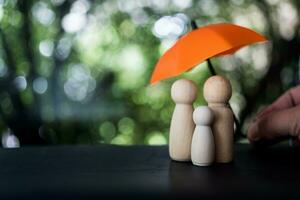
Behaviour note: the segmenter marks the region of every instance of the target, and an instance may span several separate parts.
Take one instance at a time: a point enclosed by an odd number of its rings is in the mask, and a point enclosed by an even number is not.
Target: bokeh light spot
[[[160,132],[153,132],[149,134],[146,139],[146,143],[150,145],[162,145],[167,144],[167,140],[165,136]]]
[[[45,41],[41,41],[39,45],[39,50],[42,55],[46,57],[50,57],[52,54],[54,49],[54,45],[52,41],[46,40]]]
[[[116,134],[116,128],[112,122],[106,121],[104,122],[100,125],[99,130],[101,136],[104,140],[104,142],[108,143],[113,139]]]
[[[45,93],[48,87],[48,83],[47,79],[46,79],[43,77],[40,77],[36,78],[33,82],[33,90],[38,93],[41,94]]]
[[[23,76],[19,76],[15,78],[14,81],[15,87],[20,91],[21,91],[25,90],[27,86],[27,82],[25,77]]]

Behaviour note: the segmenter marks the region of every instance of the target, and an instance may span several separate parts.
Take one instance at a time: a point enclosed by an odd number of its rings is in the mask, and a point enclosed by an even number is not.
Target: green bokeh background
[[[183,34],[190,31],[189,19],[195,19],[199,26],[212,23],[229,22],[248,27],[265,35],[270,41],[265,44],[259,44],[244,48],[234,55],[213,59],[217,72],[229,78],[232,84],[234,92],[230,102],[242,125],[242,131],[245,135],[249,121],[259,109],[276,99],[279,95],[299,83],[299,50],[300,46],[299,29],[299,16],[300,1],[256,0],[198,0],[111,0],[103,1],[81,0],[74,1],[68,0],[0,0],[0,132],[4,135],[16,135],[21,145],[60,144],[91,144],[106,143],[127,145],[134,144],[167,144],[169,125],[174,105],[170,98],[170,85],[179,78],[184,77],[195,81],[199,87],[199,96],[194,106],[203,105],[202,88],[203,83],[210,75],[205,62],[179,77],[169,79],[153,86],[149,86],[150,77],[158,58]],[[160,20],[169,18],[169,23],[175,23],[181,15],[180,34],[163,33],[165,26],[158,26]]]

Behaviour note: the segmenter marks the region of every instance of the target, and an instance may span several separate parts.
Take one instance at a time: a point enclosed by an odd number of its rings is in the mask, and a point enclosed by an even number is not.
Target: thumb
[[[300,105],[298,106],[282,110],[274,111],[268,114],[253,122],[249,127],[247,135],[249,140],[253,142],[262,139],[274,139],[283,136],[291,135],[296,137],[300,136]]]

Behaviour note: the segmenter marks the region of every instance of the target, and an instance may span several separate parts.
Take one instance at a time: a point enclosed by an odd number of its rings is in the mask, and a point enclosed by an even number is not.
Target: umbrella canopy
[[[219,24],[215,24],[202,27],[188,33],[182,37],[161,57],[156,66],[151,78],[151,85],[161,80],[178,75],[192,68],[198,64],[210,58],[230,54],[247,45],[259,42],[268,41],[265,37],[252,30],[232,24],[226,23]]]

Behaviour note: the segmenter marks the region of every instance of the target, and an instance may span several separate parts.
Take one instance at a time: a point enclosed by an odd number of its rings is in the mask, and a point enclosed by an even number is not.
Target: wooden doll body
[[[191,159],[194,165],[202,166],[206,166],[210,165],[214,162],[215,152],[214,137],[211,128],[206,126],[196,126],[193,136],[192,142],[191,153]]]
[[[170,156],[173,160],[180,161],[188,161],[190,160],[191,150],[191,145],[192,137],[195,125],[193,122],[192,118],[192,114],[194,110],[192,106],[190,105],[183,104],[179,104],[177,105],[176,105],[173,113],[173,117],[171,123],[169,141],[169,148]]]
[[[212,129],[215,141],[215,161],[221,163],[230,163],[233,159],[233,147],[234,125],[233,114],[231,110],[227,105],[232,93],[231,85],[229,81],[223,77],[219,76],[212,76],[205,82],[204,87],[204,97],[207,102],[209,107],[213,110],[214,117],[214,121],[212,125]]]
[[[214,116],[214,122],[212,125],[212,130],[214,135],[215,141],[215,158],[216,162],[223,163],[227,163],[232,161],[233,159],[233,145],[234,129],[234,125],[233,114],[231,110],[228,106],[224,105],[208,104],[211,109],[213,110]]]
[[[196,108],[194,112],[193,117],[196,127],[193,134],[191,150],[191,159],[194,165],[202,166],[206,166],[210,165],[214,162],[215,154],[215,149],[214,138],[210,125],[212,123],[213,117],[213,111],[211,110],[206,106],[201,106],[197,108]]]
[[[192,103],[196,99],[197,93],[197,87],[193,82],[186,79],[181,79],[177,81],[172,85],[171,94],[172,98],[176,104],[173,114],[170,127],[169,144],[169,154],[172,159],[178,161],[190,161],[191,157],[191,145],[192,137],[195,126],[192,117],[194,109]]]

